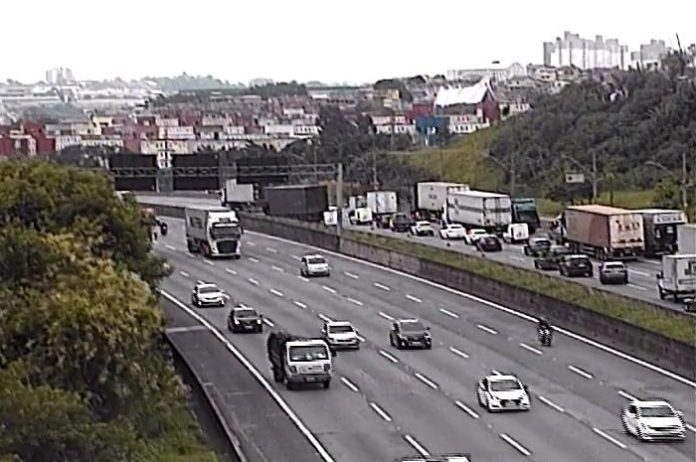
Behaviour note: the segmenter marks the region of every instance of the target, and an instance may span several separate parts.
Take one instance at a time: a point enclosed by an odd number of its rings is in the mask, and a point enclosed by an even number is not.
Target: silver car
[[[302,257],[300,271],[301,275],[305,277],[323,276],[330,277],[330,269],[328,263],[324,257],[317,254],[307,255]]]

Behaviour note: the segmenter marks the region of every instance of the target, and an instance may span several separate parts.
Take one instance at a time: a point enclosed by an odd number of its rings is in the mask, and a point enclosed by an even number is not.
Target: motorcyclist
[[[539,338],[542,343],[547,343],[543,341],[546,340],[550,346],[552,333],[552,329],[551,325],[549,321],[546,317],[541,317],[537,324],[537,330]]]

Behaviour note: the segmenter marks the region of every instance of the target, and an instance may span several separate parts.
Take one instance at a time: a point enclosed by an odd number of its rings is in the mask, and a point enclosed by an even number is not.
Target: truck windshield
[[[326,347],[321,345],[312,345],[310,346],[292,346],[289,351],[290,360],[296,362],[323,360],[330,358]]]
[[[211,237],[214,239],[234,238],[238,238],[241,236],[241,232],[240,228],[238,224],[213,224],[210,231]]]

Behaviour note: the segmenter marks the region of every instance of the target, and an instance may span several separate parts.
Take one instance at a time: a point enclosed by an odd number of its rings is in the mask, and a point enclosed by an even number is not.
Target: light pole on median
[[[593,169],[589,170],[579,162],[575,159],[567,155],[561,154],[561,157],[569,161],[582,170],[590,175],[592,179],[592,202],[595,203],[597,199],[598,193],[598,186],[597,163],[597,155],[595,150],[592,150],[592,168]]]
[[[510,176],[510,197],[514,197],[516,185],[515,156],[511,156],[511,161],[509,167],[505,164],[497,159],[489,155],[488,154],[487,158],[492,161],[506,171]]]

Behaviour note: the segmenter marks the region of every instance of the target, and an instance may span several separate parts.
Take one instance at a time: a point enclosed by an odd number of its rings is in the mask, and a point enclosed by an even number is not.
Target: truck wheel
[[[294,383],[288,380],[287,382],[286,380],[286,389],[289,390],[293,390],[294,388]]]
[[[329,389],[330,387],[331,380],[330,379],[323,382],[323,388],[325,389]]]
[[[658,290],[659,294],[659,298],[662,300],[666,299],[665,298],[665,294],[664,291],[660,288]]]
[[[274,381],[277,383],[281,382],[282,380],[282,378],[278,370],[274,369],[272,369],[273,377]]]

